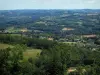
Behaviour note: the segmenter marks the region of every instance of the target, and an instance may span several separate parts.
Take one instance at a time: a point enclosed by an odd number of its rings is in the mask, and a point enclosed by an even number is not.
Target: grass
[[[37,57],[38,56],[39,56],[42,50],[38,49],[29,49],[27,50],[23,53],[24,57],[23,55],[24,59],[24,60],[28,60],[28,58],[36,59]]]
[[[12,45],[0,43],[0,49],[5,49],[9,47],[12,48],[13,46]]]
[[[21,36],[21,34],[9,34],[12,36]]]
[[[42,50],[38,49],[33,49],[29,48],[24,52],[23,53],[23,59],[24,57],[23,61],[26,61],[30,58],[34,59],[38,58],[38,57],[40,54]],[[9,47],[12,48],[14,47],[12,45],[0,43],[0,49],[5,49]]]
[[[64,42],[62,43],[71,44],[76,44],[78,42]]]
[[[21,30],[17,28],[16,30],[14,27],[10,27],[6,29],[6,32],[12,33],[13,32],[19,32]]]
[[[31,31],[26,28],[18,28],[12,27],[8,27],[5,31],[10,33],[19,32],[26,32]]]

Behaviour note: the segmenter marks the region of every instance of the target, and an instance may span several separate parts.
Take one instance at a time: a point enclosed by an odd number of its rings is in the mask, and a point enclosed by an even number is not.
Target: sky
[[[100,0],[0,0],[0,10],[8,10],[23,9],[100,9]]]

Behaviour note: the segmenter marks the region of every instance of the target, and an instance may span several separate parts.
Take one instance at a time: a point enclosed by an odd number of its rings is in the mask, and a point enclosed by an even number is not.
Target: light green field
[[[8,44],[4,44],[0,43],[0,49],[5,49],[9,47],[12,48],[13,46]]]
[[[23,51],[23,56],[25,61],[29,60],[27,59],[30,58],[34,59],[38,58],[38,57],[40,54],[42,50],[38,49],[27,49],[24,53]],[[14,46],[7,44],[0,43],[0,49],[4,49],[9,48],[7,47],[13,48]]]
[[[9,34],[12,36],[21,36],[21,34]]]
[[[64,42],[62,43],[71,44],[76,44],[78,42]]]
[[[26,50],[23,54],[24,56],[24,60],[28,60],[28,58],[31,58],[36,59],[40,54],[42,50],[38,49],[30,49]]]
[[[21,30],[17,28],[16,30],[14,27],[10,27],[6,29],[6,32],[12,33],[13,32],[19,32]]]

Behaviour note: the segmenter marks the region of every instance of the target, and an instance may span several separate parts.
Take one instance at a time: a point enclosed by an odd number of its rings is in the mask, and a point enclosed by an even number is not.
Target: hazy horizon
[[[69,0],[2,0],[4,1],[0,1],[0,10],[13,10],[28,9],[100,9],[100,0],[73,0],[75,1]]]

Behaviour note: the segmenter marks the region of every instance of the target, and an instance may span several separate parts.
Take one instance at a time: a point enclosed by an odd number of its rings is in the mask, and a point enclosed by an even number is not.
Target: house
[[[76,72],[77,72],[77,71],[76,67],[70,67],[67,71],[67,73]]]
[[[47,39],[53,41],[53,38],[49,38]]]

